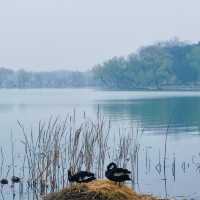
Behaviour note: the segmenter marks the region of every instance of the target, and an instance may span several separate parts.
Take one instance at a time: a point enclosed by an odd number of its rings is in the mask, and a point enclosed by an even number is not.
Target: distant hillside
[[[62,71],[42,72],[29,72],[22,70],[15,71],[4,68],[0,68],[0,88],[56,88],[79,87],[87,87],[87,86],[104,88],[128,90],[143,89],[153,89],[157,90],[162,89],[200,89],[200,42],[196,44],[190,44],[181,42],[175,41],[164,42],[141,48],[137,53],[127,56],[127,58],[121,57],[115,57],[95,67],[91,70],[86,72]]]
[[[106,62],[101,65],[95,67],[93,70],[94,79],[97,86],[116,89],[151,89],[174,88],[191,88],[195,87],[199,88],[200,84],[200,43],[196,44],[189,44],[181,42],[173,41],[169,41],[145,47],[140,49],[137,54],[131,54],[126,58],[120,57],[116,57]]]

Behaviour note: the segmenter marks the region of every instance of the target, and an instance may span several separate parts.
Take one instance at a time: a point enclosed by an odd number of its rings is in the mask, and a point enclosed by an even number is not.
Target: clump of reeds
[[[22,130],[24,137],[23,143],[25,148],[26,162],[28,170],[26,173],[28,187],[32,192],[34,196],[33,198],[39,199],[40,195],[45,195],[50,192],[57,192],[64,188],[68,184],[67,171],[70,167],[73,173],[82,169],[94,172],[98,178],[103,178],[106,166],[114,158],[118,165],[125,167],[128,165],[133,168],[133,176],[135,176],[135,163],[137,163],[137,157],[139,147],[137,141],[134,137],[134,133],[132,130],[127,134],[121,134],[114,146],[112,143],[114,137],[116,137],[115,133],[111,131],[111,125],[110,121],[105,121],[98,109],[97,118],[94,120],[87,119],[85,115],[82,123],[77,124],[76,119],[76,114],[75,110],[72,116],[68,115],[65,120],[55,119],[50,119],[48,123],[43,122],[39,122],[38,133],[32,130],[28,133],[22,124],[18,122]],[[113,156],[111,157],[111,151]]]

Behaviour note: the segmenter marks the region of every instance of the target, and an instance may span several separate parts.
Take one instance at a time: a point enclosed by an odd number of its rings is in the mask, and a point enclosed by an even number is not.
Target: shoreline
[[[117,88],[99,87],[86,87],[82,86],[84,87],[0,87],[0,90],[52,90],[59,90],[72,89],[76,90],[77,89],[88,89],[100,91],[128,91],[133,92],[135,91],[140,92],[138,91],[144,92],[153,91],[158,92],[162,91],[164,92],[171,91],[175,91],[179,92],[180,91],[184,91],[189,92],[189,91],[193,92],[197,91],[198,93],[200,90],[200,86],[166,86],[158,88],[151,87],[147,87],[129,88],[122,88],[124,89]]]

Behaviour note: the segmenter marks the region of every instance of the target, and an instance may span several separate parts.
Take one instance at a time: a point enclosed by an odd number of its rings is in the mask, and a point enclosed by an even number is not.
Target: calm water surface
[[[85,111],[88,117],[95,117],[99,105],[102,114],[108,119],[111,119],[114,129],[121,127],[140,127],[144,128],[144,132],[140,140],[141,148],[140,152],[139,177],[137,188],[138,191],[163,196],[167,193],[170,197],[175,196],[185,196],[189,198],[193,198],[200,199],[199,184],[200,186],[200,131],[200,92],[146,92],[98,91],[90,89],[47,89],[37,90],[0,90],[0,144],[9,155],[10,149],[10,134],[13,133],[15,141],[20,142],[22,134],[17,123],[17,119],[28,129],[37,125],[39,120],[47,120],[52,116],[58,116],[62,118],[75,109],[78,120],[82,118]],[[169,132],[167,147],[167,181],[163,181],[163,172],[159,173],[155,168],[158,163],[159,158],[159,154],[163,157],[165,135],[167,127],[169,127]],[[176,177],[172,177],[172,167],[174,156],[176,159]],[[22,147],[20,145],[16,148],[20,153]]]

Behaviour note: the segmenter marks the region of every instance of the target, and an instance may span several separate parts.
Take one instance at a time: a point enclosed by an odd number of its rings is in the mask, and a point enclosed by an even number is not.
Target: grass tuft
[[[158,200],[158,199],[148,195],[142,195],[138,194],[132,190],[132,189],[125,185],[119,186],[117,185],[113,182],[106,180],[99,180],[84,184],[77,184],[73,186],[64,189],[60,192],[50,194],[45,197],[44,200]]]

